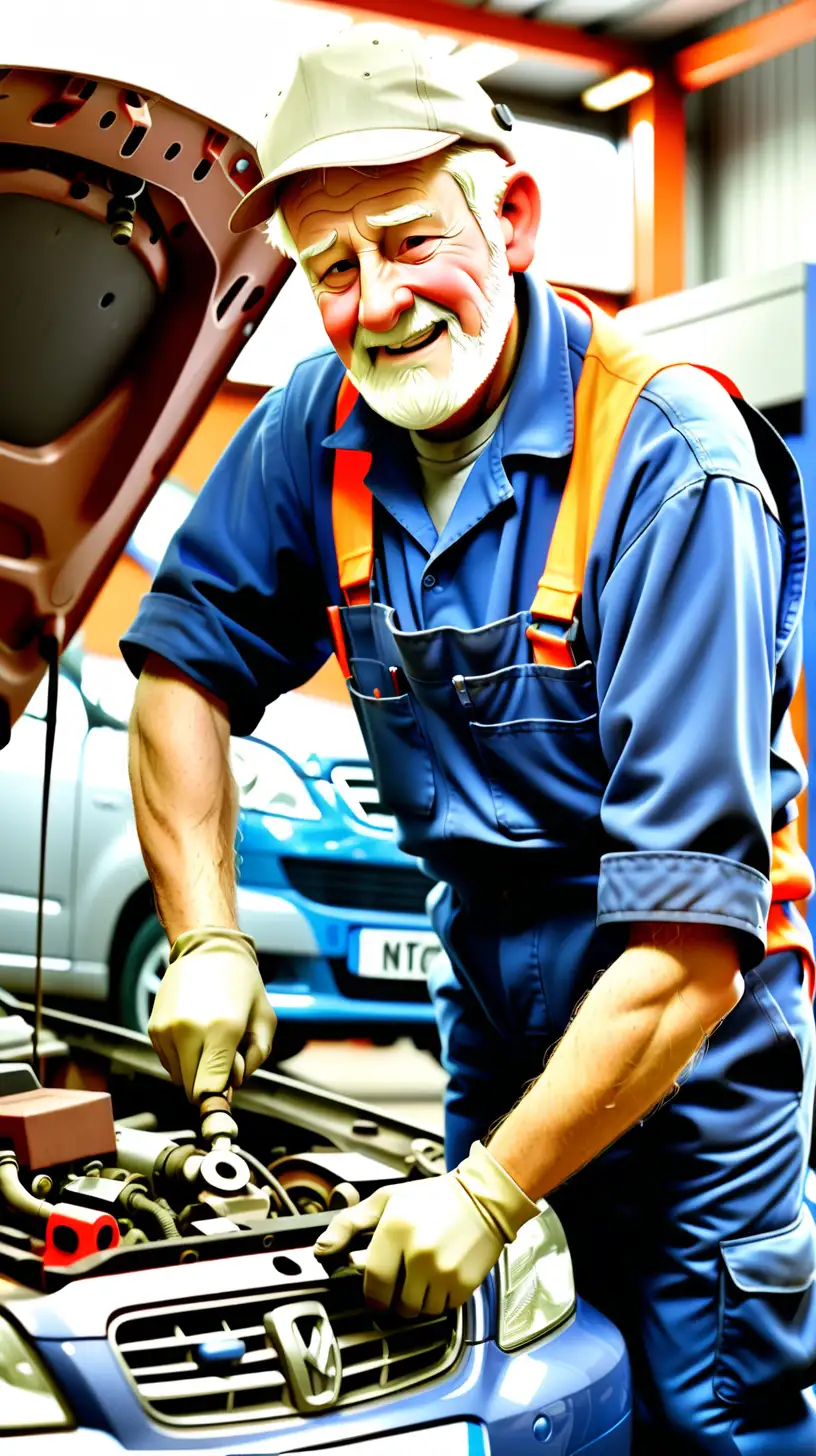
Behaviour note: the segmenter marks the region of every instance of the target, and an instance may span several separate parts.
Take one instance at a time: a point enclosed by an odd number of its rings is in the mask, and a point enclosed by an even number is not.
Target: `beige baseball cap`
[[[334,39],[300,56],[290,83],[279,91],[266,118],[257,149],[264,177],[242,200],[231,216],[230,229],[238,234],[265,221],[276,211],[281,181],[293,175],[312,168],[394,164],[419,159],[462,139],[494,148],[509,164],[516,160],[507,138],[513,119],[507,106],[494,106],[486,91],[448,56],[432,60],[419,33],[392,24],[370,22],[349,27]]]

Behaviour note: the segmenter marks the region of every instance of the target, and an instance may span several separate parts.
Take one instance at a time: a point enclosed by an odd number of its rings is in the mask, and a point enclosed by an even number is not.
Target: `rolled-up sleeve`
[[[601,860],[598,923],[644,920],[709,923],[739,930],[744,962],[755,963],[763,956],[769,902],[771,791],[769,742],[774,684],[778,604],[784,549],[781,532],[756,489],[728,478],[714,477],[685,484],[667,499],[619,560],[606,583],[600,601],[601,639],[598,659],[599,727],[610,779],[602,803],[602,825],[613,847]]]
[[[326,591],[303,498],[309,486],[295,480],[286,449],[286,394],[280,390],[261,401],[232,440],[171,543],[154,581],[121,645],[126,662],[137,676],[149,653],[158,653],[228,705],[233,733],[251,733],[271,700],[308,680],[332,652],[325,613]]]

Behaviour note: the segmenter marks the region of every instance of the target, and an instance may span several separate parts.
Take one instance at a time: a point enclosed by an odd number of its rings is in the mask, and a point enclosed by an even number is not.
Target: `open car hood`
[[[160,96],[139,92],[120,82],[50,70],[0,69],[0,233],[3,239],[0,299],[4,346],[0,355],[0,747],[45,672],[42,637],[68,643],[140,517],[245,342],[264,315],[292,268],[257,230],[237,237],[228,232],[228,215],[261,175],[254,151],[241,137]]]

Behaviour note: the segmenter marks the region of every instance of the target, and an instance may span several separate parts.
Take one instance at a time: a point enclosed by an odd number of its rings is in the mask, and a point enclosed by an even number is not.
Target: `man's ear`
[[[519,170],[511,174],[498,214],[505,241],[508,264],[511,272],[522,272],[529,268],[534,256],[536,238],[541,216],[541,201],[538,186],[530,173]]]

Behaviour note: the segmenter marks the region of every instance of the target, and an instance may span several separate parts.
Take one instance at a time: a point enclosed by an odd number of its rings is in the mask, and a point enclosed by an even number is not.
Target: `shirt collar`
[[[529,455],[557,458],[567,455],[572,450],[574,434],[574,403],[565,318],[556,294],[546,284],[541,290],[527,275],[516,275],[516,288],[520,309],[527,314],[525,337],[507,405],[500,426],[502,457]],[[390,440],[393,446],[407,433],[382,418],[359,396],[344,424],[322,440],[325,447],[376,452]]]

